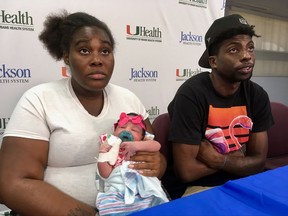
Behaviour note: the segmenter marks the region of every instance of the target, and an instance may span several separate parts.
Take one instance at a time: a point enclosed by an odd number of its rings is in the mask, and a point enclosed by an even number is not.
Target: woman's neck
[[[83,88],[73,81],[73,78],[71,83],[73,89],[75,93],[75,94],[82,105],[89,114],[94,116],[98,116],[101,112],[103,108],[104,104],[104,90],[92,91],[87,90]]]

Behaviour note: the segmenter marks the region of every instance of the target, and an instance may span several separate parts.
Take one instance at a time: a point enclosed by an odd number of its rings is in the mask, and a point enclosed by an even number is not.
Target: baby
[[[239,141],[237,137],[235,135],[234,127],[237,126],[241,126],[242,129],[239,129],[240,127],[237,128],[238,133],[239,133],[244,130],[252,130],[253,124],[252,120],[247,116],[245,115],[240,115],[236,117],[231,121],[228,129],[226,129],[226,136],[231,138],[230,139],[230,144],[228,141],[225,136],[224,131],[220,128],[215,128],[207,130],[206,129],[205,135],[206,139],[210,141],[210,142],[217,151],[222,154],[225,154],[242,148],[242,146]],[[248,133],[246,132],[242,132],[242,134]]]
[[[153,140],[153,135],[146,132],[146,127],[144,122],[142,116],[132,113],[121,113],[118,122],[114,124],[114,134],[105,134],[100,137],[100,146],[97,167],[97,173],[104,183],[105,184],[104,191],[98,193],[96,203],[100,215],[124,215],[169,201],[161,186],[161,182],[155,177],[149,177],[143,176],[128,167],[131,162],[129,160],[136,152],[141,151],[152,152],[159,151],[161,146],[157,141]]]

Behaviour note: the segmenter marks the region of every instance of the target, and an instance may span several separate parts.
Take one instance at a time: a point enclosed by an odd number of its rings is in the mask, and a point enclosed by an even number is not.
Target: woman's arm
[[[0,153],[0,202],[17,212],[22,216],[28,215],[31,216],[37,216],[41,215],[50,216],[61,215],[66,216],[79,215],[95,215],[95,210],[91,207],[67,195],[51,185],[43,181],[44,177],[44,173],[47,163],[49,146],[47,141],[13,137],[4,137]]]

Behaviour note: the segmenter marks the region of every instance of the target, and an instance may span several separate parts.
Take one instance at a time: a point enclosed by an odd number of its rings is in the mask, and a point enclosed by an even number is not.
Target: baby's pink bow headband
[[[143,119],[141,115],[134,116],[130,116],[123,112],[120,115],[120,117],[117,123],[115,123],[115,128],[117,125],[117,124],[121,127],[128,123],[129,121],[135,125],[139,125],[142,129],[146,130],[146,128],[142,121],[143,121]]]

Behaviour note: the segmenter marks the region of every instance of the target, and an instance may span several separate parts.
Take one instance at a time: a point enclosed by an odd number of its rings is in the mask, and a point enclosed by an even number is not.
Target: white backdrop
[[[161,113],[167,112],[167,107],[179,86],[189,77],[206,70],[198,66],[198,60],[205,48],[204,35],[211,23],[217,18],[224,16],[225,0],[98,0],[42,0],[38,1],[32,0],[0,0],[0,89],[1,93],[0,110],[0,143],[5,129],[15,105],[25,90],[40,83],[61,79],[65,73],[64,62],[55,62],[38,40],[38,36],[42,29],[45,18],[49,13],[65,9],[69,12],[83,11],[95,16],[107,23],[113,33],[116,40],[115,58],[116,62],[114,73],[111,82],[132,90],[141,99],[150,115],[151,121]]]

